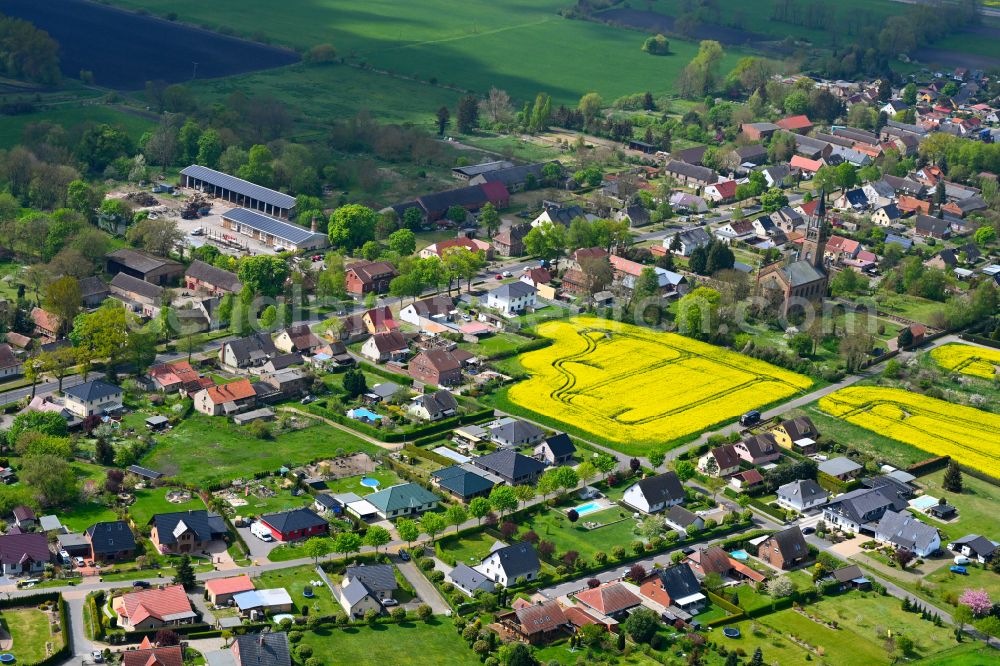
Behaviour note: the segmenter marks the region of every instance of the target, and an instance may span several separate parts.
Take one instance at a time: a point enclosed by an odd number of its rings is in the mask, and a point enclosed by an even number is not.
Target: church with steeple
[[[809,217],[802,246],[797,255],[763,267],[759,270],[756,283],[757,295],[761,296],[777,305],[781,314],[787,316],[797,302],[806,301],[813,303],[821,303],[827,292],[829,278],[824,261],[827,238],[827,234],[824,223],[826,211],[825,192],[822,192],[817,206],[813,215]]]

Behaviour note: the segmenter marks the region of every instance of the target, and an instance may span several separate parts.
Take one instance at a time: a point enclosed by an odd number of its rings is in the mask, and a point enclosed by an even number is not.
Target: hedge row
[[[36,662],[36,666],[51,666],[64,663],[69,656],[69,634],[70,628],[67,608],[61,594],[57,592],[49,592],[20,597],[8,597],[0,600],[0,609],[27,607],[32,606],[36,607],[44,603],[54,602],[58,609],[62,642],[61,646],[46,658]]]
[[[712,627],[733,622],[739,621],[745,618],[746,612],[744,609],[731,603],[715,593],[706,590],[707,596],[712,603],[727,611],[728,615],[724,617],[715,619],[707,622],[706,625]]]
[[[305,411],[330,420],[384,442],[402,442],[439,434],[453,429],[459,426],[492,418],[494,414],[492,409],[486,409],[446,419],[414,428],[404,432],[386,432],[357,420],[353,419],[315,403],[304,406]]]
[[[836,494],[841,494],[849,491],[855,489],[860,486],[860,482],[856,480],[844,481],[823,472],[817,472],[817,483],[823,488]]]
[[[357,363],[358,368],[370,373],[378,375],[401,385],[411,386],[414,382],[411,377],[391,372],[381,367],[364,362]]]
[[[168,628],[180,635],[189,635],[193,633],[198,633],[211,630],[212,626],[204,622],[176,625]],[[139,642],[145,637],[152,637],[163,628],[161,627],[152,629],[131,631],[122,632],[126,643]]]

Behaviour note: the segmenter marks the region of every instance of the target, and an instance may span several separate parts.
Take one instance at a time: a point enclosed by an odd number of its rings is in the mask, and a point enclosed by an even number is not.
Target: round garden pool
[[[359,483],[363,486],[371,488],[375,488],[379,487],[380,483],[377,479],[370,477],[362,477]]]

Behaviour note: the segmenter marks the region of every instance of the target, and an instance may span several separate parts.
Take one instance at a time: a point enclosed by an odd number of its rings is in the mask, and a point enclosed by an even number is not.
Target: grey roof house
[[[510,485],[534,484],[545,469],[545,465],[536,459],[526,456],[509,449],[504,449],[475,458],[471,462],[475,466],[497,475]]]

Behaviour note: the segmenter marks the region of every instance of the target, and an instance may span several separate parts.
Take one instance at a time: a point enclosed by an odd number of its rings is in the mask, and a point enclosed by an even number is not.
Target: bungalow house
[[[1000,550],[1000,544],[980,535],[973,534],[969,534],[947,544],[947,548],[952,551],[983,564],[991,562],[997,555]]]
[[[863,572],[857,564],[838,568],[829,574],[839,585],[839,591],[845,591],[851,589],[858,589],[865,590],[870,589],[871,583],[865,576]]]
[[[148,369],[147,374],[154,388],[165,393],[170,393],[182,391],[186,394],[193,394],[202,389],[215,384],[211,377],[202,377],[191,365],[187,360],[179,360],[168,363],[159,364]]]
[[[451,297],[443,295],[438,295],[415,301],[401,308],[399,314],[400,320],[418,327],[422,330],[426,330],[430,326],[440,327],[440,321],[450,321],[455,311],[454,303]]]
[[[459,561],[454,568],[445,575],[445,581],[450,583],[455,586],[458,590],[470,597],[474,597],[478,592],[493,592],[495,589],[495,584],[483,573]]]
[[[891,486],[881,486],[874,488],[862,488],[845,493],[829,501],[823,508],[823,520],[832,526],[846,532],[861,533],[859,532],[873,533],[877,523],[888,510],[905,511],[908,505]]]
[[[384,609],[383,602],[391,598],[398,587],[393,566],[388,564],[363,565],[347,567],[343,580],[336,590],[337,599],[349,617],[363,617],[370,609],[381,613]]]
[[[753,468],[735,474],[729,478],[729,485],[736,490],[744,492],[763,486],[764,479],[759,470]]]
[[[669,508],[664,517],[665,524],[683,534],[701,530],[705,527],[705,522],[703,518],[679,505],[674,505]]]
[[[685,186],[705,186],[716,182],[718,177],[715,171],[709,168],[675,160],[671,160],[665,165],[664,169],[665,175],[671,177],[678,183]]]
[[[87,528],[85,537],[91,549],[90,559],[96,562],[113,562],[130,560],[134,556],[136,549],[136,543],[135,538],[128,524],[120,519],[115,521],[99,522]]]
[[[779,569],[789,569],[806,561],[810,556],[808,546],[799,527],[794,526],[773,534],[759,544],[757,554],[759,559]]]
[[[484,470],[498,477],[510,485],[534,485],[545,469],[545,464],[531,457],[526,456],[511,449],[503,449],[479,457],[473,458],[471,462],[474,466]]]
[[[731,443],[713,448],[698,460],[698,469],[709,476],[718,477],[724,477],[729,476],[738,472],[740,468],[741,458]]]
[[[25,533],[0,534],[0,567],[4,576],[15,576],[41,573],[52,558],[52,554],[49,548],[47,535],[43,533]]]
[[[403,516],[417,515],[434,509],[442,499],[418,484],[410,482],[388,487],[365,497],[367,502],[374,506],[379,516],[383,519],[392,519]]]
[[[348,293],[357,296],[363,296],[369,293],[382,294],[388,292],[389,284],[398,274],[394,266],[388,262],[380,261],[374,262],[362,261],[350,264],[345,268],[346,289]]]
[[[830,494],[811,479],[804,479],[787,483],[777,488],[777,503],[781,506],[801,513],[807,510],[821,506],[826,503]]]
[[[329,523],[308,508],[300,508],[292,510],[262,515],[258,521],[270,531],[275,540],[282,542],[296,541],[314,536],[327,534],[329,530]]]
[[[192,291],[203,293],[213,296],[221,296],[227,294],[237,294],[241,292],[243,286],[236,274],[216,267],[199,260],[194,260],[185,272],[184,279],[185,288]]]
[[[247,634],[235,636],[230,648],[235,666],[288,666],[292,664],[287,632],[270,632],[256,634]]]
[[[186,593],[181,585],[171,585],[160,588],[153,588],[127,593],[113,599],[112,607],[118,616],[118,625],[127,631],[138,631],[178,625],[195,623],[197,616]]]
[[[146,524],[151,527],[150,539],[157,551],[163,554],[193,553],[205,550],[212,541],[224,539],[228,536],[228,529],[224,520],[220,515],[212,514],[205,510],[190,510],[176,512],[156,514]]]
[[[462,384],[462,365],[473,356],[465,350],[458,349],[447,351],[440,349],[432,349],[418,353],[407,365],[407,373],[417,381],[426,384],[440,386],[452,386]]]
[[[818,431],[812,422],[807,416],[784,420],[769,431],[780,447],[794,450],[807,455],[813,453],[813,450],[806,451],[804,446],[797,443],[811,440],[811,446],[815,447],[815,440],[819,435]]]
[[[715,234],[716,238],[730,246],[734,242],[748,242],[756,237],[756,231],[752,221],[744,219],[742,220],[732,220],[724,225],[716,229]]]
[[[537,288],[520,281],[515,281],[500,286],[487,293],[486,307],[496,310],[508,317],[520,314],[528,308],[533,308],[536,304]]]
[[[537,445],[534,450],[534,457],[538,460],[545,462],[547,465],[554,466],[565,464],[571,462],[576,451],[575,447],[570,438],[566,433],[559,433],[546,438],[543,442]]]
[[[253,618],[255,614],[263,617],[274,614],[291,612],[294,607],[294,602],[285,588],[271,588],[269,589],[258,589],[238,593],[233,596],[233,602],[241,616]]]
[[[755,466],[766,464],[776,461],[781,455],[780,449],[773,435],[768,433],[753,435],[747,437],[734,445],[736,451],[741,459]]]
[[[909,511],[900,512],[886,511],[875,528],[874,535],[876,541],[885,544],[892,544],[895,548],[908,550],[918,557],[927,557],[939,549],[941,545],[940,535],[935,527],[922,522]]]
[[[843,456],[839,456],[819,463],[818,468],[819,472],[835,478],[842,481],[848,481],[858,477],[863,470],[863,466]]]
[[[110,294],[125,304],[130,311],[146,318],[158,317],[164,296],[164,288],[123,273],[116,274],[110,284]]]
[[[424,421],[435,421],[453,416],[457,413],[458,405],[454,395],[446,390],[442,389],[430,394],[424,394],[417,396],[412,399],[408,408],[408,413]]]
[[[380,332],[370,336],[361,347],[361,355],[376,363],[383,363],[389,361],[399,361],[405,359],[409,352],[409,344],[405,336],[397,330],[388,332]]]
[[[695,616],[704,606],[707,599],[706,595],[702,593],[700,584],[691,568],[685,564],[678,564],[654,572],[639,585],[641,595],[666,608],[674,607]]]
[[[498,541],[492,547],[490,552],[475,569],[482,573],[495,583],[508,587],[519,581],[529,581],[537,579],[541,566],[536,552],[533,546],[527,542],[521,542],[506,546]]]
[[[726,578],[740,580],[747,580],[758,584],[766,580],[765,576],[745,564],[734,559],[724,550],[717,546],[696,550],[685,558],[684,562],[688,565],[699,579],[703,579],[708,575],[713,573]]]
[[[685,498],[684,489],[675,471],[669,471],[664,473],[642,479],[625,490],[622,501],[627,506],[647,514],[655,513],[683,502]]]
[[[252,407],[257,402],[257,394],[252,383],[248,379],[243,378],[226,384],[206,387],[193,394],[193,403],[196,410],[210,416],[227,415],[236,414]]]
[[[486,426],[490,434],[490,440],[500,448],[507,449],[533,445],[541,441],[545,435],[544,431],[532,423],[511,417],[506,417]]]
[[[533,644],[543,644],[568,633],[570,624],[558,602],[553,600],[549,600],[535,604],[522,606],[511,611],[500,615],[496,618],[503,630],[503,634],[512,639]]]
[[[469,463],[464,463],[444,468],[431,473],[431,482],[438,488],[447,492],[455,498],[463,502],[468,502],[476,497],[487,496],[497,483],[503,483],[503,479],[485,470],[480,469]]]
[[[708,205],[702,197],[685,192],[679,191],[673,193],[668,201],[675,211],[685,212],[695,214],[705,213],[708,209]]]
[[[914,230],[915,235],[926,238],[945,239],[950,238],[951,232],[949,221],[918,213]]]
[[[642,599],[631,591],[621,582],[615,581],[579,592],[575,596],[576,600],[604,616],[617,619],[626,617],[629,612],[642,605]]]
[[[82,419],[117,411],[122,409],[123,392],[120,387],[98,379],[88,381],[78,385],[66,388],[64,406],[67,411]]]
[[[283,329],[272,341],[276,349],[285,353],[291,353],[312,354],[319,348],[326,346],[326,343],[322,340],[310,329],[308,324],[300,324]]]
[[[228,605],[235,595],[241,593],[254,590],[255,586],[253,581],[249,575],[244,574],[231,577],[205,581],[205,588],[208,599],[213,605]]]
[[[249,336],[226,342],[220,347],[218,358],[220,364],[223,368],[232,372],[249,371],[249,369],[264,365],[270,358],[277,354],[277,350],[269,334],[265,332],[260,332]]]

